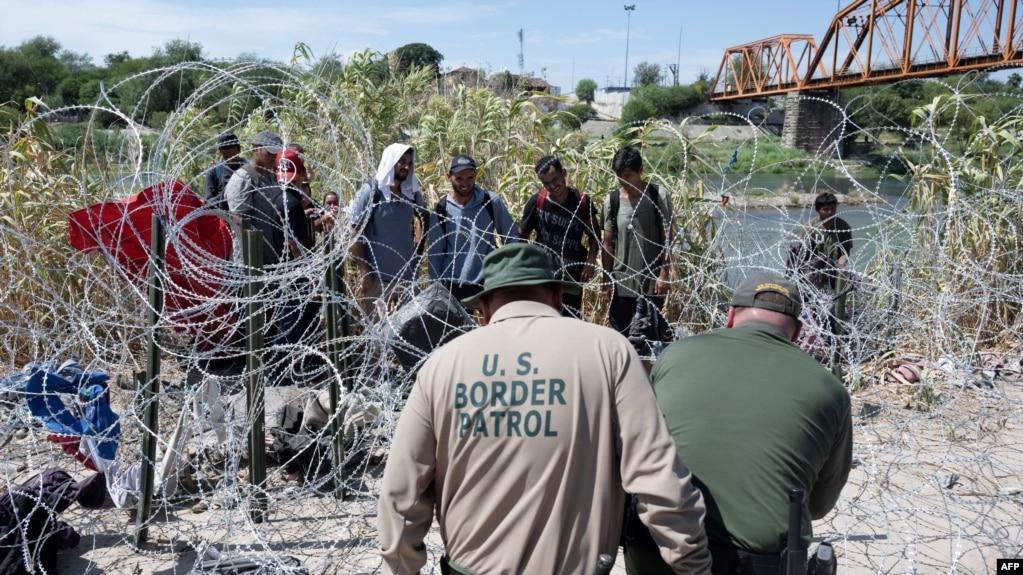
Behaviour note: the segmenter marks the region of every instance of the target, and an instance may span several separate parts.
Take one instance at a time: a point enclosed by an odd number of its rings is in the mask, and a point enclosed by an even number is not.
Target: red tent
[[[218,300],[227,295],[224,290],[223,272],[233,250],[229,225],[221,218],[211,214],[195,215],[195,211],[203,207],[203,201],[184,183],[176,180],[156,184],[121,200],[101,203],[74,212],[69,216],[68,241],[73,248],[85,252],[101,249],[111,257],[129,280],[143,289],[147,282],[152,213],[156,212],[164,218],[167,239],[164,289],[166,317],[176,329],[221,342],[231,330],[226,322],[228,307]]]

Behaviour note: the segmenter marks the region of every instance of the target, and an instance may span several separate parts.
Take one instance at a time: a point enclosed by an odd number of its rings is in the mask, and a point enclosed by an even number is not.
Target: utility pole
[[[623,83],[624,88],[628,89],[628,64],[629,46],[631,22],[631,14],[634,10],[635,12],[636,4],[624,5],[624,9],[627,14],[627,35],[625,59],[625,73]]]
[[[675,78],[675,86],[679,86],[679,75],[681,56],[682,36],[683,28],[680,24],[680,28],[678,42],[677,57],[674,74]]]
[[[518,55],[519,77],[523,76],[524,72],[524,28],[520,28],[517,34],[520,46],[520,50]]]

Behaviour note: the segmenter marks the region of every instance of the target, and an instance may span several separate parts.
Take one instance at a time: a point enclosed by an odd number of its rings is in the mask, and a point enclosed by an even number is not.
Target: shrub
[[[630,97],[623,110],[621,121],[624,125],[656,118],[674,118],[684,115],[701,103],[704,98],[704,94],[696,85],[664,87],[651,85],[637,88],[633,90]]]
[[[584,103],[580,103],[567,107],[559,116],[559,122],[565,128],[571,130],[576,130],[580,128],[584,122],[596,117],[596,111],[588,104]]]

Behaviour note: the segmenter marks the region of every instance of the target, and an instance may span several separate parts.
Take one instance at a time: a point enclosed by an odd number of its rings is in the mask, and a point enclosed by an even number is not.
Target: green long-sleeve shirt
[[[706,526],[709,540],[754,552],[772,553],[783,549],[787,527],[788,505],[787,490],[802,486],[807,494],[805,514],[815,519],[823,517],[835,504],[850,471],[852,446],[850,398],[840,381],[787,339],[782,331],[766,323],[753,321],[731,329],[717,329],[675,343],[666,350],[652,372],[658,400],[683,462],[688,466],[704,495],[707,507]],[[808,520],[803,525],[804,539],[812,535]]]

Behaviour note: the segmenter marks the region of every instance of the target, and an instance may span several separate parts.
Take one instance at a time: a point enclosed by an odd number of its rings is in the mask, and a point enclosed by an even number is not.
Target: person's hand
[[[657,278],[655,284],[654,291],[655,295],[662,296],[667,295],[669,291],[670,285],[668,278],[662,275]]]
[[[319,220],[321,227],[325,232],[330,231],[334,227],[335,219],[335,213],[331,210],[326,210],[321,216]]]
[[[846,268],[848,261],[848,260],[847,256],[843,254],[838,259],[836,263],[836,267],[842,269]]]
[[[374,278],[372,272],[368,266],[363,266],[359,266],[360,277],[359,294],[360,298],[365,298],[372,293],[374,285]]]

